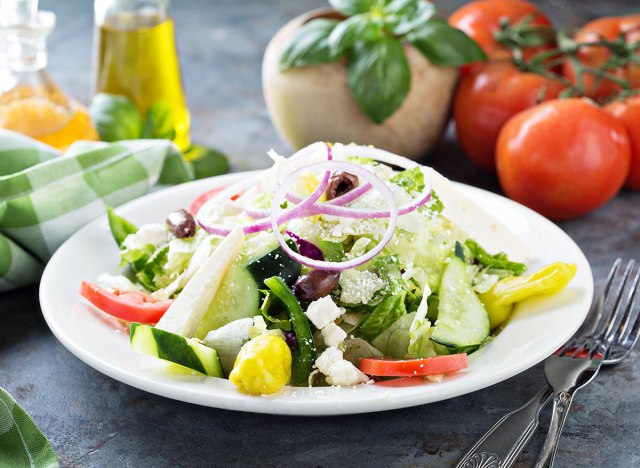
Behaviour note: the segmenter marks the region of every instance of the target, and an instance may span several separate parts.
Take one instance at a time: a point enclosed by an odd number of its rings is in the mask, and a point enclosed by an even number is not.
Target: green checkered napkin
[[[190,180],[192,175],[175,146],[167,140],[131,140],[114,143],[80,142],[73,144],[64,155],[54,149],[16,133],[0,130],[0,293],[39,280],[43,266],[57,248],[72,234],[89,221],[105,213],[105,205],[116,206],[145,194],[155,183],[174,184]]]
[[[51,468],[59,466],[57,457],[50,443],[29,416],[4,389],[0,388],[0,466],[16,468],[26,467],[35,468]]]

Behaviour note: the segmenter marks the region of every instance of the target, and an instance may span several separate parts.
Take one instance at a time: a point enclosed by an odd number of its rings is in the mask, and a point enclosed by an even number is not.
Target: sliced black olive
[[[308,302],[316,300],[329,294],[336,288],[339,282],[340,275],[340,271],[317,270],[313,270],[308,273],[299,277],[293,287],[293,292],[300,300]]]
[[[178,238],[186,238],[193,237],[196,232],[196,222],[192,215],[184,209],[180,209],[173,212],[168,215],[165,221],[171,233]]]
[[[358,186],[358,178],[357,176],[347,172],[337,172],[330,179],[326,191],[326,198],[329,200],[336,198],[349,192]]]

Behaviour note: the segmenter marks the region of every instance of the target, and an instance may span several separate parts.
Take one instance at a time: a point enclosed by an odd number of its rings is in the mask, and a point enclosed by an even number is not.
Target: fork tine
[[[616,291],[615,303],[615,307],[613,315],[609,315],[609,319],[606,323],[605,331],[599,332],[597,336],[603,338],[610,343],[613,339],[616,329],[620,324],[626,314],[628,305],[631,299],[632,292],[631,290],[626,300],[624,296],[624,292],[632,271],[635,264],[635,260],[629,260],[619,284],[619,286]]]
[[[640,307],[636,307],[636,304],[640,295],[640,289],[639,285],[640,281],[640,266],[637,271],[629,293],[627,301],[628,303],[628,309],[626,317],[619,329],[619,337],[617,341],[624,344],[631,336],[632,332],[635,333],[633,340],[634,344],[640,333],[640,324],[637,322],[640,315]]]
[[[592,313],[596,312],[595,315],[589,315],[588,322],[586,322],[583,329],[578,331],[577,336],[585,336],[593,334],[600,324],[605,306],[608,300],[613,282],[622,262],[622,258],[617,258],[614,262],[609,272],[602,292],[597,301],[592,309]]]

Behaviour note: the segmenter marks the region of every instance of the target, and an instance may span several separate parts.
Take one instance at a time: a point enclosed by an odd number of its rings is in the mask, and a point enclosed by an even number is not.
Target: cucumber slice
[[[476,349],[487,337],[490,331],[490,322],[488,314],[483,305],[472,289],[471,283],[467,275],[465,263],[457,257],[452,257],[443,274],[440,285],[439,292],[438,318],[431,339],[436,342],[451,348],[463,349],[469,352]]]
[[[252,274],[245,268],[235,264],[226,274],[217,292],[200,322],[194,334],[195,338],[204,339],[209,331],[217,329],[236,320],[255,316],[260,314],[259,306],[260,296],[258,287]]]
[[[159,358],[196,371],[208,376],[224,378],[222,366],[216,350],[204,345],[193,339],[183,337],[151,326],[138,323],[131,323],[131,329],[130,340],[132,348],[137,352]]]
[[[293,284],[301,274],[301,265],[289,257],[280,246],[270,251],[247,266],[247,270],[252,274],[255,281],[260,289],[265,289],[264,280],[276,276],[280,277],[289,287]],[[287,243],[294,251],[298,251],[295,242],[288,240]]]

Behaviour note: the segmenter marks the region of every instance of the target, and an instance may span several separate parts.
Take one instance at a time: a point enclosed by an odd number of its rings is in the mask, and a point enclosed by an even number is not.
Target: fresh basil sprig
[[[411,75],[403,44],[409,42],[436,66],[455,66],[485,60],[486,56],[478,44],[461,31],[449,25],[445,20],[435,18],[436,8],[426,0],[328,0],[332,7],[346,18],[341,21],[323,18],[316,19],[304,24],[287,45],[280,59],[280,70],[320,64],[346,59],[348,63],[348,84],[355,99],[372,121],[378,124],[382,123],[402,105],[411,87]]]
[[[176,134],[171,106],[166,100],[160,100],[154,103],[147,111],[143,117],[132,101],[126,96],[104,93],[99,93],[93,97],[90,108],[91,118],[102,141],[109,142],[136,139],[164,139],[173,140]],[[200,145],[191,145],[184,153],[184,159],[192,174],[193,178],[198,179],[224,174],[229,171],[229,165],[227,157],[220,151]]]

